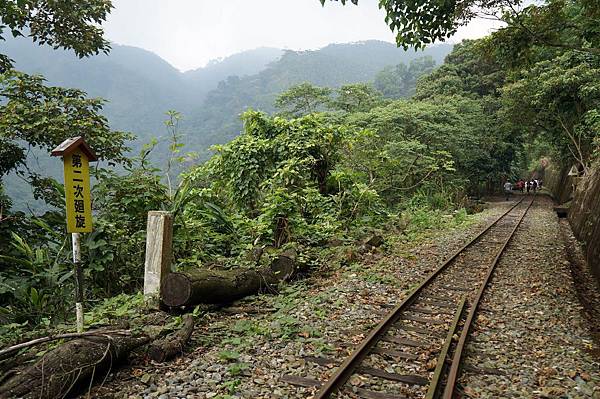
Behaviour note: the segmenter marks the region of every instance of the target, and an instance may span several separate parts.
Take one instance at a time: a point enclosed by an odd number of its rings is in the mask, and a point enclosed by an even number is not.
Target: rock
[[[375,235],[373,236],[364,242],[364,245],[367,247],[380,247],[384,242],[384,238],[380,235]]]

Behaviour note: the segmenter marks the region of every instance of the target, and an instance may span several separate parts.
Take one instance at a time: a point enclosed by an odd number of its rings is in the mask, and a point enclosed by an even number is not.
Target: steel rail
[[[438,392],[445,367],[446,359],[452,343],[454,334],[457,332],[466,303],[466,296],[461,299],[452,324],[448,331],[446,339],[437,360],[436,367],[432,379],[424,399],[434,399]]]
[[[447,259],[420,284],[412,290],[404,300],[391,311],[387,315],[370,333],[344,362],[338,367],[336,371],[321,388],[314,397],[314,399],[326,399],[343,385],[354,372],[358,364],[367,356],[370,349],[377,343],[378,339],[391,325],[397,321],[401,313],[406,307],[410,306],[421,292],[464,251],[472,245],[501,220],[524,201],[524,197],[514,205],[483,229],[472,239]]]
[[[502,247],[495,258],[486,275],[485,279],[481,285],[467,315],[459,340],[455,349],[444,392],[443,399],[452,399],[460,368],[460,363],[469,332],[482,297],[489,283],[497,265],[505,250],[509,243],[512,239],[527,213],[535,201],[535,194],[531,201],[519,219],[508,238],[504,242]]]

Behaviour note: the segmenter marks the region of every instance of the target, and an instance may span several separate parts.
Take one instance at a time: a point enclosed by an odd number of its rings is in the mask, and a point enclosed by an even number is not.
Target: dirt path
[[[283,373],[318,379],[324,378],[332,369],[305,362],[304,356],[320,356],[343,359],[384,314],[390,305],[399,302],[409,289],[435,268],[443,258],[460,247],[474,233],[507,208],[508,202],[495,202],[469,226],[438,234],[419,244],[389,243],[387,250],[366,254],[357,262],[335,271],[327,277],[315,277],[292,285],[278,295],[265,295],[242,302],[241,306],[249,306],[261,313],[228,315],[209,312],[193,335],[191,349],[175,362],[159,366],[150,364],[121,370],[102,386],[93,390],[90,395],[97,397],[176,398],[307,398],[311,396],[312,389],[293,387],[279,380]],[[557,260],[556,247],[549,245],[558,233],[558,223],[546,199],[534,207],[535,216],[527,219],[525,227],[531,234],[551,234],[540,242],[541,253],[536,255],[535,264],[549,264],[535,269],[535,285],[525,277],[531,276],[530,266],[523,268],[522,277],[510,290],[516,292],[531,285],[536,307],[523,309],[520,302],[514,302],[512,294],[500,295],[506,289],[497,284],[492,288],[500,293],[489,297],[508,302],[507,306],[485,305],[490,309],[500,309],[501,316],[510,311],[523,316],[524,324],[519,331],[533,348],[542,348],[548,341],[533,338],[535,331],[527,330],[526,326],[539,326],[546,333],[559,334],[550,341],[564,346],[561,352],[552,352],[547,359],[523,359],[527,378],[519,380],[521,364],[517,361],[506,367],[507,375],[500,376],[515,386],[510,395],[503,396],[500,382],[492,396],[476,392],[487,384],[484,375],[468,373],[466,380],[475,397],[538,397],[537,375],[529,366],[541,371],[563,358],[567,369],[577,366],[568,389],[584,386],[588,393],[597,377],[597,367],[585,349],[587,337],[582,318],[571,312],[579,314],[567,264]],[[531,244],[527,232],[518,239],[526,245]],[[532,298],[532,294],[526,292],[522,298]],[[503,280],[512,278],[503,271]],[[550,326],[557,322],[557,331]]]

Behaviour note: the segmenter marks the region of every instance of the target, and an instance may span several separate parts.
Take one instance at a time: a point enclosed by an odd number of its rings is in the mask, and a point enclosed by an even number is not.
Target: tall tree
[[[330,100],[331,89],[327,88],[318,87],[306,82],[292,87],[279,95],[275,102],[275,106],[281,111],[283,115],[293,117],[298,117],[302,116],[323,110],[324,107]]]
[[[571,51],[560,56],[552,59],[539,62],[520,74],[520,78],[506,86],[503,95],[503,113],[507,121],[533,138],[540,138],[554,146],[565,161],[574,160],[584,171],[588,169],[595,139],[600,138],[600,58]]]
[[[380,93],[369,85],[360,83],[354,84],[345,85],[338,89],[336,98],[331,103],[332,108],[341,110],[347,112],[355,112],[368,111],[374,107],[381,104],[381,93]]]

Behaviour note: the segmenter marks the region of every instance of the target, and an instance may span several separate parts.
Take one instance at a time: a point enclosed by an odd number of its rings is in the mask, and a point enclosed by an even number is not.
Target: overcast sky
[[[140,47],[154,52],[182,71],[204,66],[209,60],[230,55],[245,50],[264,46],[298,50],[319,48],[331,43],[342,43],[373,39],[394,42],[394,35],[384,23],[385,13],[377,7],[378,0],[359,0],[359,6],[350,5],[342,6],[336,2],[328,2],[323,8],[318,0],[112,0],[115,7],[104,26],[107,38],[115,43]],[[455,42],[465,38],[476,38],[488,34],[495,26],[488,21],[473,21],[469,26],[463,28],[451,41]]]

